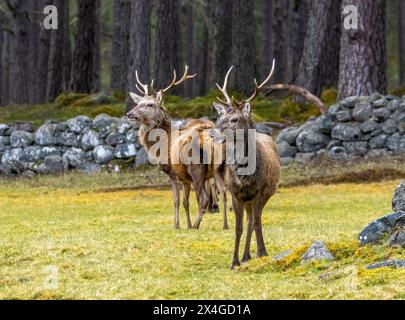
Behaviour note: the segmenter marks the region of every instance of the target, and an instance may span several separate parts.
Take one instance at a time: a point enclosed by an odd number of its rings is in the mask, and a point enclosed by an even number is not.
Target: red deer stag
[[[218,98],[221,103],[214,103],[215,108],[219,115],[215,129],[210,131],[210,136],[216,144],[220,144],[225,149],[228,142],[225,134],[226,130],[234,141],[231,145],[235,154],[235,144],[238,136],[237,131],[243,133],[242,144],[243,154],[249,153],[249,142],[255,146],[255,152],[250,152],[254,165],[253,170],[249,173],[241,173],[240,169],[246,169],[246,165],[237,161],[231,164],[226,164],[225,173],[225,185],[232,195],[233,207],[236,219],[234,255],[231,270],[240,265],[239,256],[239,248],[241,236],[243,232],[243,214],[246,209],[248,221],[246,241],[242,262],[250,260],[250,243],[253,230],[255,230],[257,246],[257,257],[267,256],[262,230],[262,225],[261,221],[262,211],[269,199],[276,193],[281,173],[281,166],[276,146],[272,138],[264,134],[256,133],[256,125],[251,116],[251,103],[257,96],[259,92],[270,80],[273,74],[275,65],[273,60],[273,67],[267,79],[259,86],[255,79],[255,90],[252,96],[246,100],[239,102],[229,96],[226,89],[229,76],[233,67],[228,71],[222,88],[216,84],[226,99],[225,101]],[[255,133],[255,139],[249,139],[249,132]]]
[[[136,72],[136,87],[142,96],[133,93],[129,94],[135,104],[134,108],[127,113],[128,118],[142,123],[139,130],[140,142],[151,157],[150,152],[158,140],[153,135],[158,131],[164,131],[167,135],[167,149],[161,154],[157,154],[159,166],[170,178],[174,199],[175,216],[174,223],[174,228],[179,230],[180,182],[183,187],[183,206],[186,212],[188,229],[193,227],[198,229],[203,215],[210,203],[210,197],[207,191],[206,183],[214,178],[223,198],[224,206],[224,216],[223,225],[224,229],[228,229],[226,210],[226,194],[223,179],[219,168],[214,168],[214,164],[207,164],[191,162],[185,163],[179,155],[189,152],[185,150],[193,134],[198,134],[199,151],[200,155],[207,152],[214,148],[206,131],[215,127],[211,121],[201,119],[190,121],[172,136],[172,125],[171,120],[164,106],[163,99],[164,94],[174,87],[179,85],[186,81],[195,77],[196,75],[188,75],[188,67],[186,65],[184,75],[178,81],[175,70],[172,81],[168,87],[157,91],[153,87],[153,80],[149,86],[139,80],[138,72]],[[193,226],[190,219],[189,206],[189,196],[192,185],[195,190],[199,209],[198,215]]]

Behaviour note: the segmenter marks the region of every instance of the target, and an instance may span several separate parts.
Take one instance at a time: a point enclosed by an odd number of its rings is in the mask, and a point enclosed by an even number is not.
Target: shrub
[[[88,94],[80,93],[62,93],[56,98],[55,103],[58,105],[56,106],[63,107],[70,106],[72,105],[79,100],[83,99],[89,96]]]

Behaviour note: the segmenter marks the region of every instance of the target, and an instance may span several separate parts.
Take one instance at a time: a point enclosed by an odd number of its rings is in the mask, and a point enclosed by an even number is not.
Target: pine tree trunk
[[[4,80],[2,74],[4,69],[3,68],[3,62],[2,60],[3,56],[4,42],[5,38],[3,30],[3,24],[5,24],[5,17],[4,17],[2,12],[0,10],[0,71],[1,69],[0,78],[0,107],[1,105],[2,107],[3,103],[5,104],[3,96],[4,88],[3,90],[4,85],[3,82]]]
[[[296,77],[299,69],[299,65],[301,60],[304,47],[306,33],[308,20],[309,6],[309,0],[295,0],[292,15],[293,13],[293,19],[291,27],[292,55],[292,67],[291,74],[293,79]]]
[[[359,15],[359,26],[358,30],[346,30],[342,27],[342,37],[340,55],[339,97],[339,99],[355,95],[369,95],[376,92],[385,94],[387,90],[387,81],[386,68],[387,64],[386,49],[386,28],[387,30],[386,4],[386,0],[343,0],[343,6],[349,5],[353,5],[357,6]]]
[[[311,2],[307,31],[297,79],[297,84],[305,88],[318,97],[325,86],[336,85],[338,79],[340,34],[339,30],[340,22],[340,0],[319,0],[315,2]]]
[[[173,70],[175,69],[179,74],[182,72],[181,59],[180,55],[181,51],[179,15],[180,4],[180,0],[161,0],[158,2],[157,15],[157,25],[156,36],[154,72],[157,87],[163,87],[169,84],[173,76]],[[170,93],[175,94],[179,94],[182,92],[181,88],[176,88]]]
[[[405,1],[401,0],[397,2],[399,2],[398,14],[399,12],[398,29],[398,33],[399,53],[400,64],[399,81],[401,86],[405,85]]]
[[[127,90],[128,72],[130,65],[130,43],[131,7],[131,2],[124,0],[114,1],[113,8],[114,8],[113,35],[113,39],[111,61],[112,66],[111,79],[111,89],[124,92]]]
[[[95,22],[95,31],[94,44],[94,48],[93,55],[94,53],[93,62],[93,83],[92,92],[99,92],[101,88],[101,34],[102,30],[101,17],[101,0],[94,0],[96,4],[95,15],[96,15]]]
[[[73,54],[71,89],[73,92],[90,93],[93,87],[94,73],[94,57],[96,18],[96,1],[78,0],[78,8],[77,25],[75,35],[75,44]]]
[[[275,42],[273,30],[274,8],[274,0],[263,0],[263,19],[262,23],[263,43],[261,61],[261,66],[260,71],[263,72],[272,65],[272,61],[274,57],[274,50]]]
[[[64,14],[59,17],[63,20],[59,23],[62,27],[63,35],[63,45],[62,43],[63,51],[63,58],[62,63],[63,73],[62,71],[63,77],[63,91],[69,91],[70,83],[71,79],[72,63],[72,52],[70,34],[70,14],[69,1],[63,1],[62,8]]]
[[[199,85],[198,95],[201,96],[206,95],[209,89],[211,84],[213,59],[211,47],[212,47],[212,38],[210,34],[210,30],[209,25],[211,17],[214,14],[212,5],[214,0],[207,0],[205,3],[205,7],[204,12],[205,18],[203,22],[203,32],[202,44],[200,50],[199,68],[198,69],[199,79],[197,80]]]
[[[186,17],[185,26],[185,47],[184,45],[186,59],[185,63],[189,66],[191,70],[197,70],[196,56],[195,43],[195,31],[194,24],[195,26],[194,10],[193,6],[189,3],[185,3],[185,19]],[[195,81],[189,81],[185,83],[184,89],[185,96],[190,98],[195,96],[194,95]]]
[[[230,30],[232,30],[232,14],[233,0],[216,0],[216,6],[215,17],[214,22],[215,20],[214,48],[215,48],[214,69],[214,82],[218,83],[222,82],[232,62],[232,36]]]
[[[11,36],[9,32],[3,32],[3,42],[2,51],[0,52],[1,56],[0,58],[2,67],[0,76],[2,85],[1,102],[3,105],[7,105],[9,103],[10,83],[10,64],[11,66],[10,58]]]
[[[277,67],[274,74],[273,78],[275,82],[286,82],[288,78],[288,49],[289,43],[288,28],[289,30],[288,21],[288,17],[289,1],[281,0],[274,0],[273,32],[274,36],[274,58],[276,59],[276,63]]]
[[[238,0],[233,3],[232,43],[233,51],[232,53],[234,65],[236,69],[235,75],[236,75],[234,88],[240,92],[246,94],[250,94],[253,89],[254,84],[256,55],[255,38],[254,1],[252,0]]]
[[[66,89],[66,84],[67,78],[70,73],[69,71],[69,67],[71,59],[70,54],[70,38],[66,39],[69,31],[69,22],[68,18],[69,8],[66,4],[65,6],[66,0],[54,0],[54,4],[59,8],[59,29],[47,31],[51,36],[50,43],[50,48],[48,56],[48,65],[46,97],[46,102],[51,102]],[[68,76],[64,73],[67,72]]]
[[[130,69],[126,71],[128,82],[128,90],[132,92],[137,92],[136,88],[135,72],[137,69],[140,79],[146,84],[150,79],[150,68],[149,70],[150,58],[149,54],[151,46],[150,44],[151,22],[151,17],[152,3],[148,0],[136,0],[132,2],[132,9],[130,31]],[[127,99],[127,111],[131,108],[133,104],[132,99]]]

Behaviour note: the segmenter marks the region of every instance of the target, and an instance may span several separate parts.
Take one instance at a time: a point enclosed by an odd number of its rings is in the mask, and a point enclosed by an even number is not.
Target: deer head
[[[214,140],[214,142],[220,143],[225,141],[221,131],[227,129],[235,130],[238,129],[255,129],[256,127],[255,123],[251,118],[251,103],[271,79],[275,69],[275,60],[273,60],[272,68],[267,78],[259,85],[254,78],[255,88],[253,94],[248,99],[241,101],[236,100],[234,97],[230,97],[227,91],[227,87],[229,76],[233,68],[231,67],[225,77],[224,83],[222,87],[217,83],[218,88],[224,96],[225,100],[223,100],[218,97],[220,103],[214,102],[214,107],[219,116],[216,125],[216,129],[211,130],[210,135]]]
[[[142,83],[139,78],[138,72],[135,73],[137,82],[135,86],[141,95],[130,92],[129,94],[136,106],[126,114],[128,119],[138,121],[147,126],[161,123],[167,116],[167,114],[163,102],[164,94],[173,88],[198,75],[196,74],[192,75],[188,75],[189,68],[186,64],[184,73],[181,79],[177,80],[177,75],[175,69],[173,73],[173,78],[169,86],[163,89],[156,91],[154,88],[154,80],[151,81],[150,85]]]

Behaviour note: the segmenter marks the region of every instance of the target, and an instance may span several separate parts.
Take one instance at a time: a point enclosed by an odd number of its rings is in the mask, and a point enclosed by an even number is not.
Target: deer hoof
[[[243,264],[244,263],[249,261],[251,259],[251,255],[249,254],[244,254],[244,255],[242,259]]]
[[[237,262],[233,262],[230,268],[230,270],[234,270],[238,267],[240,266],[240,262],[238,260]]]
[[[229,226],[227,224],[223,226],[223,230],[229,230]]]

